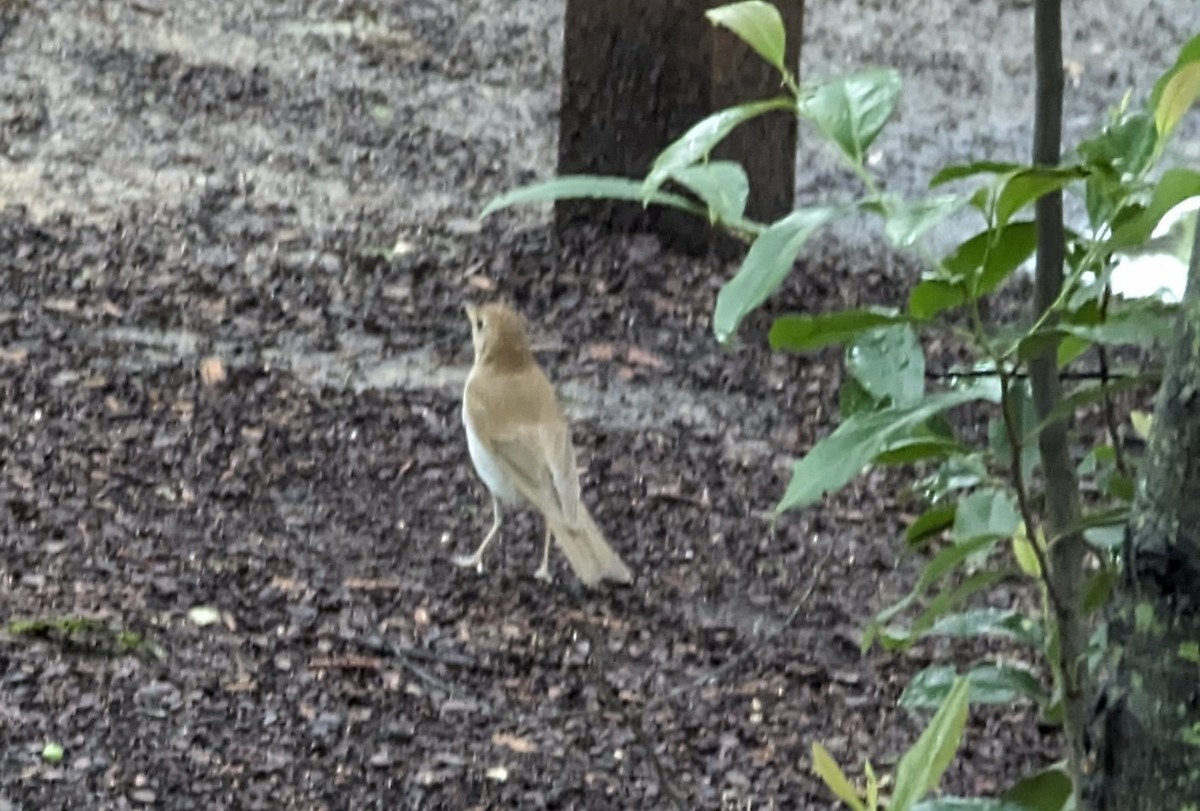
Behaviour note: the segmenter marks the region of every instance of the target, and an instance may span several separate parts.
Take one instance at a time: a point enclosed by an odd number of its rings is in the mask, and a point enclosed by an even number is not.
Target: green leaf
[[[1030,811],[1027,807],[989,798],[966,798],[946,796],[922,801],[913,807],[913,811]]]
[[[839,390],[839,414],[843,420],[859,412],[880,410],[885,406],[871,396],[861,384],[851,376],[845,376]]]
[[[836,797],[856,811],[866,811],[862,801],[850,782],[833,757],[822,744],[814,741],[812,745],[812,754],[813,770],[833,793]]]
[[[879,400],[889,400],[892,406],[903,406],[913,404],[921,399],[925,390],[925,355],[914,330],[906,322],[872,329],[857,335],[846,350],[845,369],[856,378],[872,396]]]
[[[925,279],[916,285],[911,292],[908,303],[910,315],[919,321],[928,321],[941,312],[958,306],[966,301],[967,292],[963,284],[937,279]]]
[[[778,287],[790,271],[800,250],[815,231],[841,212],[839,208],[822,207],[798,210],[770,225],[752,244],[736,275],[722,287],[718,295],[713,321],[714,332],[719,342],[726,343],[731,339],[744,317],[763,303]]]
[[[1179,308],[1148,300],[1143,300],[1134,306],[1130,306],[1110,315],[1104,322],[1091,325],[1061,324],[1056,328],[1066,334],[1094,343],[1109,345],[1115,344],[1148,346],[1157,343],[1167,345],[1174,339]]]
[[[1008,223],[1012,216],[1026,206],[1047,194],[1060,190],[1070,183],[1086,176],[1088,172],[1080,167],[1070,167],[1056,168],[1035,167],[1016,172],[1005,182],[998,196],[996,206],[996,218],[998,226],[1002,227]]]
[[[1155,124],[1160,138],[1167,138],[1176,127],[1186,113],[1200,96],[1200,62],[1193,62],[1176,69],[1163,86],[1161,95],[1155,108]]]
[[[936,173],[930,182],[930,186],[935,187],[953,181],[981,174],[990,174],[999,175],[1017,171],[1022,168],[1019,164],[1007,162],[1000,162],[984,160],[960,165],[953,165],[945,167]]]
[[[941,533],[953,524],[956,513],[957,505],[952,504],[942,506],[932,507],[921,515],[907,529],[905,535],[907,544],[914,547],[919,545],[926,540]]]
[[[1070,777],[1061,767],[1053,766],[1021,780],[1003,795],[1003,801],[1014,804],[1028,811],[1065,811],[1072,806],[1072,785]]]
[[[1046,420],[1038,425],[1038,431],[1047,424],[1063,419],[1073,414],[1080,408],[1102,401],[1106,395],[1111,396],[1133,389],[1156,384],[1161,382],[1161,372],[1147,372],[1119,377],[1106,382],[1102,381],[1089,382],[1081,384],[1064,397],[1047,416]]]
[[[889,626],[879,634],[883,648],[890,650],[906,648],[925,637],[938,620],[977,593],[995,584],[1012,576],[1008,570],[986,569],[973,573],[956,586],[938,594],[928,602],[927,606],[914,620],[908,628],[900,626]]]
[[[884,125],[894,109],[901,87],[901,80],[898,72],[892,69],[879,69],[833,79],[816,87],[812,94],[798,102],[798,112],[813,122],[855,165],[861,165],[866,151]]]
[[[953,438],[924,435],[903,438],[888,444],[873,460],[876,464],[887,465],[911,464],[918,461],[934,458],[943,458],[965,452],[966,448]]]
[[[1048,700],[1049,695],[1043,683],[1026,668],[1012,665],[985,664],[972,668],[964,675],[970,686],[969,694],[971,703],[982,704],[1008,704],[1021,697],[1028,697],[1041,706]],[[927,709],[942,704],[958,677],[953,666],[929,666],[915,675],[903,692],[898,704],[908,710]]]
[[[872,617],[863,633],[861,646],[864,653],[870,649],[883,624],[917,601],[936,583],[971,555],[991,548],[997,542],[992,538],[980,538],[974,541],[947,547],[936,554],[921,571],[921,575],[909,593]]]
[[[986,488],[978,490],[963,498],[959,503],[953,532],[954,542],[959,543],[981,537],[1003,538],[1009,537],[1015,532],[1020,522],[1020,517],[1014,500],[1008,492],[998,489]]]
[[[779,11],[769,3],[758,0],[748,0],[711,9],[705,13],[711,23],[728,29],[754,49],[765,61],[782,72],[788,71],[785,62],[785,29]]]
[[[708,163],[691,165],[680,169],[673,173],[672,178],[698,196],[707,206],[710,218],[713,222],[736,223],[742,219],[749,193],[749,182],[745,171],[740,164],[730,161],[715,161]]]
[[[498,210],[515,205],[567,199],[597,198],[659,204],[694,212],[699,208],[682,196],[668,193],[656,192],[646,195],[639,181],[618,177],[579,175],[567,175],[516,189],[492,199],[481,212],[480,217],[486,217]]]
[[[774,321],[769,335],[770,345],[774,349],[798,352],[813,351],[827,346],[846,343],[865,332],[884,326],[905,323],[906,319],[896,313],[884,310],[843,310],[835,312],[813,315],[791,314],[779,317]]]
[[[897,767],[895,789],[888,811],[910,811],[921,797],[936,787],[952,759],[960,741],[967,717],[969,683],[964,679],[959,679],[954,684],[928,726],[911,749],[902,757]]]
[[[1044,631],[1040,621],[1016,610],[1008,610],[986,607],[946,615],[938,619],[925,635],[961,638],[993,637],[1007,639],[1040,649],[1044,641]]]
[[[915,244],[919,237],[965,205],[966,199],[959,195],[942,195],[914,202],[895,200],[886,209],[885,235],[898,248],[907,248]]]
[[[1023,522],[1012,536],[1012,547],[1014,556],[1022,571],[1029,576],[1036,579],[1040,579],[1042,570],[1040,559],[1033,545],[1034,541],[1030,539]]]
[[[742,123],[773,110],[790,110],[794,101],[786,96],[772,99],[739,105],[721,110],[706,117],[691,127],[679,138],[666,147],[658,156],[641,186],[641,197],[648,198],[665,182],[681,170],[706,157],[712,149]]]
[[[1107,604],[1117,577],[1115,569],[1109,568],[1102,568],[1094,573],[1086,582],[1083,597],[1083,606],[1085,614],[1090,614]]]
[[[943,260],[943,266],[950,275],[949,280],[969,284],[974,281],[977,295],[984,295],[994,290],[1018,267],[1032,255],[1036,246],[1036,223],[1023,221],[1006,225],[994,234],[989,230],[981,232],[959,245],[951,255]]]
[[[845,421],[794,465],[791,480],[783,497],[776,508],[776,513],[805,507],[820,499],[825,492],[839,489],[860,472],[895,438],[906,434],[932,416],[954,407],[980,398],[981,393],[973,390],[959,390],[930,395],[914,405],[856,414]]]
[[[1184,200],[1200,195],[1200,172],[1188,169],[1171,169],[1166,171],[1155,186],[1149,204],[1115,227],[1106,247],[1110,251],[1142,245],[1147,241],[1165,214]]]

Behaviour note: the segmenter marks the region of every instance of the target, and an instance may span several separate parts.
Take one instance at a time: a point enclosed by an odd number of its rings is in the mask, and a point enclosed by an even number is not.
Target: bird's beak
[[[469,304],[464,304],[464,311],[468,319],[473,322],[475,319],[476,309],[473,305]]]

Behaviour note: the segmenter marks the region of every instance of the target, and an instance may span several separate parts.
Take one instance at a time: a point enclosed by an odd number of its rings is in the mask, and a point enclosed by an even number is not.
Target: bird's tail
[[[609,544],[584,505],[579,503],[577,519],[573,525],[557,522],[551,523],[550,530],[556,542],[564,553],[574,573],[584,584],[592,586],[603,580],[626,584],[631,583],[633,579],[632,572]]]

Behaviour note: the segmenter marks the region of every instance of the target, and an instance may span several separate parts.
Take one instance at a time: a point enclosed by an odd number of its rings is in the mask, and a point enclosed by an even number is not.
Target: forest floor
[[[544,209],[510,213],[481,224],[473,217],[489,196],[552,171],[562,5],[544,0],[429,2],[0,0],[0,620],[47,620],[37,633],[0,634],[0,808],[665,808],[791,808],[833,807],[808,765],[811,742],[821,741],[856,775],[866,757],[886,771],[925,723],[895,705],[911,674],[949,653],[968,664],[987,649],[928,643],[902,655],[858,650],[865,620],[911,587],[919,560],[903,551],[902,530],[921,505],[903,494],[906,471],[867,475],[817,508],[770,521],[792,461],[836,424],[839,354],[781,357],[763,347],[771,313],[897,301],[916,269],[880,248],[825,240],[731,350],[715,346],[708,316],[732,263],[673,255],[648,236],[552,238]],[[559,559],[553,587],[534,580],[541,532],[531,515],[514,514],[482,577],[448,562],[476,545],[491,521],[487,499],[468,462],[458,403],[471,352],[462,302],[504,294],[533,318],[539,356],[569,403],[588,505],[638,577],[632,588],[580,592]],[[992,795],[1056,754],[1057,740],[1028,705],[976,710],[945,789]],[[918,84],[990,68],[918,59],[916,42],[896,60],[914,62]],[[809,30],[817,54],[836,48],[837,21],[813,12]],[[919,117],[910,112],[895,138],[912,147]],[[926,46],[954,26],[929,23]],[[47,742],[64,748],[60,763],[42,757]],[[1158,55],[1177,47],[1160,25]]]

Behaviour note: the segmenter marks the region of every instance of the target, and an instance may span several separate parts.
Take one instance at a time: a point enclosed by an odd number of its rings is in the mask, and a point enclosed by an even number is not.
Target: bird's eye
[[[479,318],[480,319],[476,319],[476,327],[478,330],[482,330],[484,328],[484,324],[483,319]]]

